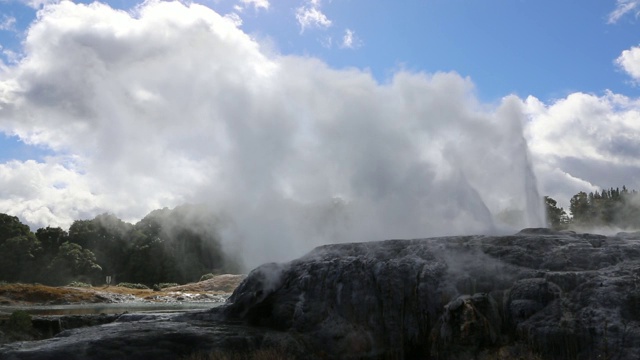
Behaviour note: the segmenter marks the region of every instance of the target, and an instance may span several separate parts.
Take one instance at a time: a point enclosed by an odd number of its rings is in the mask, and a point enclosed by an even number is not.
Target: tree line
[[[59,227],[45,227],[33,232],[15,216],[0,213],[0,281],[13,282],[36,282],[49,285],[65,285],[72,281],[77,281],[95,284],[103,284],[107,276],[112,276],[114,282],[129,282],[150,285],[161,283],[186,283],[196,281],[204,274],[215,272],[233,273],[240,271],[240,264],[234,257],[224,253],[217,228],[221,220],[203,206],[184,205],[171,209],[154,210],[136,224],[127,223],[110,214],[101,214],[90,220],[75,220],[67,232]]]
[[[629,190],[624,186],[620,188],[612,188],[588,193],[581,191],[574,195],[570,200],[570,205],[569,209],[571,216],[562,208],[557,206],[557,201],[547,196],[544,197],[547,213],[547,218],[549,226],[556,229],[565,229],[574,227],[585,228],[611,227],[613,228],[635,230],[640,229],[640,194],[635,190]]]

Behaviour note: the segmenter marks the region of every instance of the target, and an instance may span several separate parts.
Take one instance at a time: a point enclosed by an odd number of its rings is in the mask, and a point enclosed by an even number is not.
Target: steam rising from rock
[[[454,73],[424,74],[398,71],[384,84],[360,69],[334,69],[316,59],[268,53],[229,19],[202,5],[149,1],[130,14],[99,4],[84,5],[65,2],[44,8],[26,36],[23,60],[0,73],[0,128],[30,143],[50,148],[56,153],[45,162],[66,164],[63,169],[31,162],[19,165],[47,172],[33,184],[47,195],[32,192],[0,200],[0,211],[13,212],[22,203],[18,215],[35,225],[68,225],[78,213],[108,210],[125,219],[138,219],[152,209],[187,202],[206,202],[229,218],[224,234],[226,247],[243,254],[248,265],[291,258],[316,245],[332,242],[494,232],[506,225],[525,227],[544,225],[543,212],[522,131],[523,113],[519,99],[507,96],[496,108],[483,105],[474,98],[472,82]]]

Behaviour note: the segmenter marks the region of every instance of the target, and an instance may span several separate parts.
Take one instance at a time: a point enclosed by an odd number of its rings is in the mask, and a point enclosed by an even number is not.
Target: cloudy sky
[[[208,0],[175,2],[0,0],[0,212],[16,215],[34,228],[50,225],[68,227],[72,221],[108,212],[134,222],[152,210],[192,202],[207,202],[234,220],[233,241],[262,245],[264,259],[274,241],[289,245],[304,236],[300,251],[321,243],[354,239],[421,236],[491,231],[503,225],[542,226],[539,197],[549,194],[566,207],[573,193],[614,186],[640,189],[640,0],[586,0],[579,3],[551,0],[522,0],[518,1],[408,0],[403,2],[355,0]]]

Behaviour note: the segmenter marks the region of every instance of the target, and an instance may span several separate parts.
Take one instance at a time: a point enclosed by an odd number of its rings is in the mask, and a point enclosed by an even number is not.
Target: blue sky
[[[315,203],[322,195],[394,208],[397,200],[440,196],[443,179],[464,189],[462,197],[451,200],[450,209],[482,208],[472,194],[478,193],[493,216],[513,210],[535,212],[519,195],[530,189],[521,169],[532,169],[538,193],[554,196],[565,208],[572,194],[613,186],[640,188],[640,25],[638,0],[585,0],[580,2],[541,0],[409,0],[401,2],[353,0],[207,0],[174,2],[150,1],[140,4],[122,0],[93,3],[88,1],[0,0],[0,189],[0,211],[18,214],[33,226],[56,223],[66,227],[74,219],[109,210],[126,219],[137,219],[152,209],[210,197],[222,203],[231,192],[248,203],[290,198],[303,203]],[[406,216],[411,233],[388,236],[420,235],[426,220]],[[413,191],[398,195],[390,191],[400,184]],[[427,185],[412,183],[419,172]],[[498,186],[488,180],[507,175]],[[480,209],[471,217],[484,219]],[[395,170],[386,174],[385,165]]]
[[[391,71],[400,67],[424,72],[455,71],[462,75],[471,77],[478,89],[478,97],[491,102],[513,92],[521,96],[533,95],[545,100],[563,96],[576,91],[600,93],[606,89],[637,95],[638,89],[628,84],[626,76],[617,69],[613,62],[623,50],[640,42],[638,35],[638,24],[632,16],[613,24],[608,24],[608,16],[615,4],[609,1],[593,0],[581,1],[579,6],[569,1],[488,1],[436,0],[404,1],[400,7],[397,2],[381,1],[352,1],[334,1],[327,4],[325,13],[332,22],[331,29],[311,29],[299,35],[299,26],[292,19],[294,10],[291,5],[282,7],[277,4],[266,14],[246,17],[244,27],[249,33],[272,37],[281,52],[317,56],[336,67],[354,66],[371,70],[378,80],[384,81]],[[362,46],[353,50],[328,49],[322,46],[323,37],[332,36],[336,42],[348,27],[362,40]]]

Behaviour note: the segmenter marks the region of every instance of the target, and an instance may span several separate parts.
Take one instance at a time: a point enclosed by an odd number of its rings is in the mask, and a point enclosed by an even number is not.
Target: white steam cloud
[[[68,225],[75,219],[107,210],[126,220],[138,219],[154,208],[201,201],[226,214],[231,221],[224,231],[225,245],[242,252],[247,266],[296,256],[321,243],[497,231],[501,214],[509,213],[515,227],[544,225],[542,209],[523,134],[524,106],[516,97],[507,97],[493,110],[476,101],[471,82],[454,73],[420,74],[399,71],[388,83],[380,84],[368,73],[360,70],[336,70],[315,59],[265,54],[256,42],[236,26],[236,22],[198,4],[147,1],[132,14],[98,4],[85,5],[68,2],[45,6],[27,32],[21,61],[0,71],[0,128],[30,144],[47,147],[56,155],[41,163],[16,161],[2,165],[0,211],[15,214],[35,226]]]

